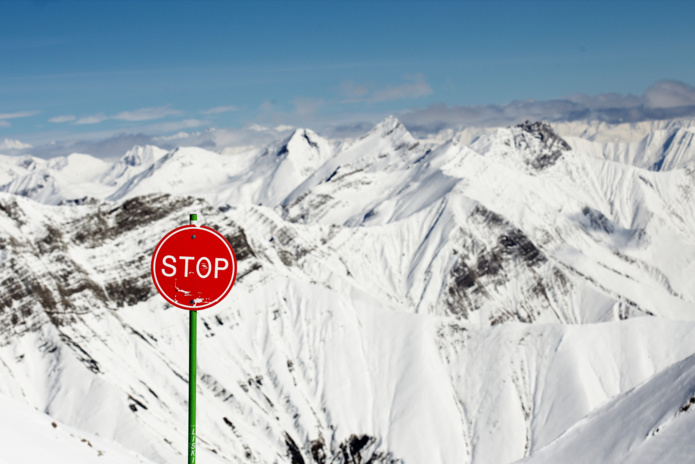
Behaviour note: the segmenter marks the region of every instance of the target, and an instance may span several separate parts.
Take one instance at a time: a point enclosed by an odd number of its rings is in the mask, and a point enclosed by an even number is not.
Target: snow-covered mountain
[[[602,121],[594,121],[578,120],[570,122],[562,122],[552,123],[555,130],[564,137],[580,137],[587,140],[601,143],[610,142],[617,142],[622,143],[637,142],[647,137],[652,133],[662,131],[674,131],[680,129],[695,128],[695,120],[689,119],[666,119],[664,120],[650,120],[626,123],[610,123]]]
[[[578,137],[569,137],[568,141],[574,150],[592,156],[657,171],[664,170],[670,170],[693,166],[695,155],[695,128],[678,128],[671,130],[660,130],[651,132],[639,141],[631,142],[606,142],[602,143],[594,142]]]
[[[4,157],[1,163],[5,166],[3,177],[9,181],[0,187],[0,191],[28,197],[38,202],[49,204],[56,204],[68,200],[76,200],[87,196],[96,197],[102,197],[109,192],[109,186],[102,182],[102,177],[109,168],[109,163],[88,155],[75,153],[67,156],[46,160],[29,156],[14,157]]]
[[[135,146],[124,155],[105,172],[100,179],[101,182],[107,185],[115,187],[120,187],[134,177],[163,157],[167,154],[167,151],[154,146],[148,145],[146,146]]]
[[[193,214],[228,237],[239,259],[238,282],[223,303],[199,314],[198,421],[200,462],[315,463],[455,463],[572,462],[593,444],[592,462],[644,462],[640,456],[668,449],[667,462],[677,462],[691,451],[681,439],[690,422],[688,409],[695,386],[689,378],[695,344],[695,213],[691,197],[695,183],[692,146],[687,125],[660,128],[632,148],[558,135],[546,122],[486,131],[471,142],[457,133],[445,141],[419,140],[392,116],[358,139],[341,143],[302,129],[270,146],[228,156],[193,147],[166,152],[155,147],[135,147],[113,165],[82,154],[55,159],[2,157],[0,205],[0,392],[27,429],[46,435],[49,418],[74,435],[98,437],[107,454],[131,453],[120,462],[172,462],[183,457],[186,439],[187,313],[169,306],[155,291],[149,276],[149,258],[158,240]],[[63,436],[55,453],[68,453],[72,442]]]

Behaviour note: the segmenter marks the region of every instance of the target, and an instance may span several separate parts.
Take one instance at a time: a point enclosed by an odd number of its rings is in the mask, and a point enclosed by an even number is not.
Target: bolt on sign
[[[237,272],[237,261],[232,247],[223,235],[211,228],[197,225],[197,215],[190,214],[190,224],[175,229],[166,234],[155,247],[151,262],[151,274],[155,286],[164,299],[173,305],[189,311],[189,390],[188,439],[188,464],[196,464],[196,379],[197,357],[197,311],[208,308],[222,301],[228,294],[234,284]]]

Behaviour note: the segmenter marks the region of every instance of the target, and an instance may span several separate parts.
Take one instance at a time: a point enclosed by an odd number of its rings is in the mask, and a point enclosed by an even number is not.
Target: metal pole
[[[189,425],[188,434],[188,464],[196,464],[196,387],[197,347],[197,311],[190,309],[189,332],[189,400],[188,421]],[[197,220],[197,214],[190,214],[190,224],[195,225]]]
[[[197,348],[197,311],[191,310],[190,315],[189,353],[189,409],[188,416],[189,420],[188,443],[188,464],[195,464],[196,460],[196,370]]]

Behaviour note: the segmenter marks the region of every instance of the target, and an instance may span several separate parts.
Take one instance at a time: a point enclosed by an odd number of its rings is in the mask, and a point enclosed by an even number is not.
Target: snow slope
[[[2,462],[8,464],[45,463],[62,464],[89,464],[96,462],[107,464],[126,463],[150,464],[152,462],[112,442],[103,439],[91,433],[58,423],[50,415],[43,414],[8,398],[0,395],[0,409],[4,418],[0,423],[0,434],[4,442]]]
[[[327,247],[306,251],[313,241],[330,243],[331,227],[284,223],[268,208],[231,209],[224,214],[198,201],[166,197],[136,198],[116,206],[37,207],[28,200],[7,196],[3,200],[5,241],[4,301],[14,301],[10,311],[3,311],[5,331],[2,350],[2,392],[47,412],[57,420],[117,442],[158,463],[180,459],[185,439],[186,314],[169,308],[151,289],[145,264],[158,238],[193,208],[231,239],[240,260],[238,285],[222,305],[200,314],[198,408],[201,451],[207,462],[231,462],[249,453],[256,462],[292,462],[291,442],[308,463],[314,450],[337,459],[351,446],[361,457],[414,462],[511,462],[548,443],[603,402],[631,388],[695,350],[694,324],[649,317],[589,325],[505,324],[487,327],[460,320],[460,315],[444,317],[410,312],[407,305],[374,297],[347,274],[332,270],[330,260],[320,273],[318,257],[327,255]]]
[[[690,462],[695,451],[695,444],[688,438],[695,424],[695,417],[690,409],[695,402],[695,354],[670,366],[637,387],[617,396],[580,421],[564,433],[559,438],[540,450],[522,463],[553,463],[561,461],[569,464],[586,462],[605,463],[647,464],[656,462],[671,463],[681,463]]]

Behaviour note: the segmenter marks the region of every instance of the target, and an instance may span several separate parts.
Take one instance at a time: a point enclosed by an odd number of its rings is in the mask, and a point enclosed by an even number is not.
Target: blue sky
[[[37,144],[56,140],[108,138],[121,133],[156,135],[209,128],[243,128],[255,124],[270,126],[284,124],[315,128],[372,123],[391,113],[402,115],[413,124],[443,120],[468,109],[502,108],[507,113],[510,102],[527,102],[515,111],[534,113],[528,103],[567,100],[593,108],[610,92],[614,107],[636,106],[668,100],[670,109],[682,98],[684,105],[695,105],[695,27],[695,2],[583,1],[418,2],[400,1],[136,1],[35,1],[1,0],[0,31],[0,139],[11,138]]]

